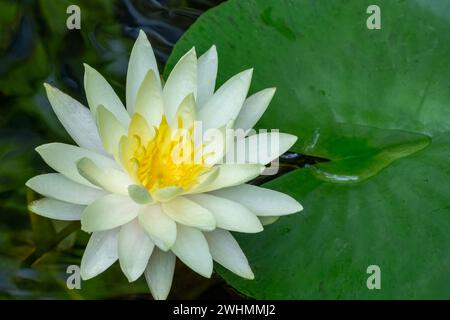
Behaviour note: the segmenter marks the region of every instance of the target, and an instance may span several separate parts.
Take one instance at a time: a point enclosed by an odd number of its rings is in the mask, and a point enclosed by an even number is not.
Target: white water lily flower
[[[81,220],[82,230],[92,233],[81,262],[81,276],[85,281],[103,272],[117,260],[129,281],[134,281],[144,274],[154,299],[166,299],[171,287],[176,257],[203,277],[210,277],[213,270],[213,260],[240,276],[249,279],[255,278],[245,256],[230,231],[253,233],[263,231],[262,222],[272,222],[278,216],[294,213],[303,209],[297,201],[285,194],[245,183],[261,174],[265,165],[292,146],[297,137],[286,134],[279,134],[279,150],[257,163],[220,164],[218,160],[208,164],[203,157],[198,162],[177,162],[170,156],[181,144],[189,156],[198,151],[191,133],[194,121],[201,121],[204,129],[240,128],[248,131],[258,121],[274,95],[275,89],[265,89],[246,99],[253,70],[247,70],[237,74],[214,92],[218,61],[214,45],[197,60],[194,48],[186,53],[176,65],[163,86],[161,82],[153,50],[142,30],[132,50],[128,68],[126,87],[126,108],[108,83],[96,70],[86,65],[84,83],[90,111],[74,99],[45,83],[49,100],[58,118],[78,146],[56,143],[41,145],[36,149],[47,164],[58,172],[35,176],[27,182],[27,186],[46,197],[30,204],[30,209],[40,215],[59,220]],[[181,128],[190,134],[182,139],[175,134]],[[257,138],[246,137],[250,144],[258,144]],[[201,145],[202,151],[208,147],[206,143]]]

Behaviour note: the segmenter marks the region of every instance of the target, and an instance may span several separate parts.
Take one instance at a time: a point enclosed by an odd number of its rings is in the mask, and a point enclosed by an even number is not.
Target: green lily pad
[[[376,3],[381,9],[381,30],[369,30],[366,25],[368,7],[373,1],[357,0],[340,1],[232,0],[211,10],[197,20],[175,47],[166,69],[166,75],[180,56],[194,45],[200,53],[216,43],[219,55],[219,84],[243,69],[255,67],[251,92],[274,86],[278,93],[257,126],[261,128],[274,128],[299,136],[295,151],[332,160],[294,171],[270,182],[265,186],[290,194],[301,202],[305,209],[301,214],[281,218],[262,233],[255,235],[238,235],[238,240],[249,259],[256,277],[253,281],[243,280],[218,267],[218,272],[233,286],[242,292],[256,298],[450,298],[450,2],[419,0],[380,0]],[[381,272],[381,289],[369,290],[365,283],[369,275],[366,271],[369,265],[379,265]]]

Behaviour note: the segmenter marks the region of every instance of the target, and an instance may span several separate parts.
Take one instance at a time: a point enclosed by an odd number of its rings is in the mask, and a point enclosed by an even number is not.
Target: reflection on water
[[[201,13],[222,1],[216,0],[128,0],[116,1],[104,0],[92,1],[88,0],[76,1],[81,9],[81,30],[67,30],[66,25],[68,2],[51,0],[17,1],[0,1],[0,97],[1,101],[0,136],[0,299],[23,298],[51,299],[56,298],[74,299],[87,298],[149,298],[147,287],[143,278],[130,285],[121,273],[117,264],[99,277],[82,283],[82,290],[66,290],[67,265],[79,264],[87,239],[87,234],[80,232],[59,244],[57,248],[42,256],[30,267],[21,263],[37,248],[49,248],[62,227],[48,220],[27,213],[26,203],[37,196],[24,187],[25,182],[30,176],[51,171],[38,158],[33,149],[38,145],[50,141],[71,142],[53,113],[45,95],[42,82],[49,82],[86,104],[83,91],[83,62],[89,63],[105,75],[119,95],[124,96],[124,87],[128,56],[139,29],[143,29],[153,44],[161,70],[177,40]],[[217,280],[204,280],[191,274],[186,269],[184,279],[176,279],[172,297],[201,298],[202,292]]]

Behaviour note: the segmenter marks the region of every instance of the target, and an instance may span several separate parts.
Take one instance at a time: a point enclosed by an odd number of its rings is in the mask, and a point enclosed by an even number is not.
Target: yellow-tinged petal
[[[178,62],[173,69],[168,78],[163,90],[164,104],[164,111],[167,121],[171,126],[174,124],[177,110],[184,98],[189,94],[193,93],[195,98],[197,94],[197,61],[195,49],[193,48],[185,54]]]
[[[111,192],[120,194],[124,195],[128,195],[128,186],[134,183],[123,171],[116,170],[111,168],[103,168],[96,165],[91,159],[87,158],[81,158],[77,163],[78,172],[87,180],[94,185]]]
[[[118,160],[119,148],[119,143],[122,136],[126,135],[126,131],[125,129],[111,112],[106,109],[103,105],[99,105],[96,110],[97,114],[96,118],[97,122],[98,131],[104,147],[106,151],[113,155],[117,161]]]
[[[138,91],[142,84],[146,75],[151,71],[155,77],[156,83],[161,88],[159,73],[156,61],[152,47],[145,34],[141,29],[139,35],[133,47],[128,65],[126,85],[126,104],[129,115],[132,116],[137,108],[137,100],[139,95]]]
[[[155,136],[155,130],[153,126],[150,126],[142,115],[136,112],[133,116],[128,129],[128,137],[135,140],[141,146],[146,146]]]
[[[136,112],[142,115],[150,126],[158,127],[160,125],[164,111],[164,105],[161,86],[159,81],[160,81],[152,70],[150,70],[145,77],[141,85],[137,94],[135,112]]]
[[[94,116],[97,114],[96,110],[99,105],[102,105],[112,113],[122,125],[125,129],[129,124],[130,118],[125,108],[116,93],[103,76],[97,71],[88,65],[84,64],[85,68],[84,85],[89,106]]]
[[[186,194],[189,194],[200,193],[205,187],[210,185],[219,175],[219,167],[215,166],[208,171],[204,173],[198,177],[198,183],[191,189],[186,192]]]
[[[174,124],[176,128],[191,129],[194,124],[196,118],[195,103],[195,99],[193,93],[191,93],[184,98],[181,103],[177,111],[175,124]]]
[[[179,187],[174,186],[170,186],[168,187],[160,188],[155,190],[152,194],[155,199],[161,202],[166,202],[180,195],[184,192],[184,189]]]

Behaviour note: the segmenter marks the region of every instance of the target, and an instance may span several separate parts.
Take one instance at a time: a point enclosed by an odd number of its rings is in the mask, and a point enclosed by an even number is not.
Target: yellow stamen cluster
[[[151,192],[162,188],[174,186],[188,190],[194,186],[198,181],[198,177],[210,168],[204,164],[203,158],[196,162],[195,155],[196,150],[191,129],[181,131],[182,124],[179,118],[177,131],[172,131],[164,116],[158,128],[149,128],[145,121],[139,114],[135,114],[130,124],[128,136],[123,139],[121,143],[121,160],[130,175]],[[183,134],[178,134],[179,129]]]

